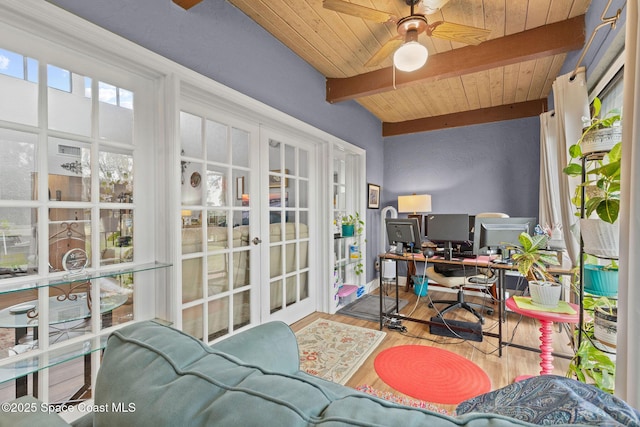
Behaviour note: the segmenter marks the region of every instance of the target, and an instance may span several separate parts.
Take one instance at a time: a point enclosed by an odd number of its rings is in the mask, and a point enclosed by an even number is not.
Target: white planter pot
[[[610,224],[599,219],[580,219],[581,234],[584,245],[584,251],[589,254],[600,257],[611,258],[617,258],[619,254],[619,223]]]
[[[603,350],[611,352],[615,352],[617,341],[617,308],[613,308],[613,313],[611,314],[607,311],[599,309],[596,309],[594,313],[594,336],[596,340],[604,346]]]
[[[544,281],[529,281],[529,290],[532,303],[541,307],[548,308],[554,308],[558,306],[562,288],[560,284],[554,282]]]
[[[615,126],[615,127],[593,130],[587,133],[582,140],[581,144],[580,144],[583,155],[595,152],[609,151],[614,145],[622,140],[622,130],[621,126]]]

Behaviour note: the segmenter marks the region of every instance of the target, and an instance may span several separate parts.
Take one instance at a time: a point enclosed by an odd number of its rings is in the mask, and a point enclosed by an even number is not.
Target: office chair
[[[454,309],[461,308],[467,310],[477,317],[479,321],[484,325],[485,319],[476,309],[485,309],[490,316],[494,312],[493,308],[484,306],[481,304],[472,303],[465,301],[464,290],[464,286],[481,286],[487,289],[496,283],[498,276],[492,270],[488,269],[482,268],[482,274],[477,274],[466,276],[446,276],[440,273],[436,272],[434,267],[429,267],[426,272],[426,276],[432,281],[436,283],[449,288],[458,290],[456,300],[438,300],[430,302],[429,307],[434,307],[434,304],[439,304],[444,303],[449,305],[440,311],[438,315],[441,317],[446,313]],[[470,265],[467,269],[471,271],[476,271],[476,267]]]
[[[484,318],[475,308],[481,309],[486,307],[480,304],[466,302],[464,298],[464,286],[482,286],[487,289],[493,288],[499,277],[492,270],[484,268],[480,269],[481,274],[476,274],[460,276],[446,276],[440,273],[436,272],[434,267],[429,267],[426,272],[426,276],[432,281],[446,287],[454,289],[458,289],[457,300],[442,300],[432,301],[428,307],[434,307],[434,304],[444,303],[449,304],[445,309],[439,311],[440,318],[447,312],[457,308],[462,308],[474,314],[483,325],[485,321]],[[507,214],[495,212],[478,213],[475,217],[490,217],[509,218]],[[474,266],[462,267],[474,272],[478,271]],[[490,316],[493,312],[493,309],[489,307],[486,311]],[[496,297],[494,289],[491,293],[494,298]]]

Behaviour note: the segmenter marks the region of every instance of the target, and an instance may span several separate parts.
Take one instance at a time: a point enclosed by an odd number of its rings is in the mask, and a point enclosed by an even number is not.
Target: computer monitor
[[[500,252],[509,246],[519,245],[518,237],[523,232],[531,234],[536,226],[536,218],[532,217],[512,217],[506,218],[476,217],[474,232],[474,246],[473,250],[475,254],[480,255],[492,254]]]
[[[396,253],[401,254],[405,252],[407,248],[420,250],[421,246],[421,241],[419,223],[417,218],[386,218],[385,221],[389,244],[396,244]]]
[[[473,242],[473,235],[475,223],[475,215],[468,215],[469,221],[468,230],[469,228],[469,239],[468,237],[469,242]],[[429,234],[428,231],[428,225],[429,215],[425,215],[424,218],[424,223],[422,227],[423,235],[427,238]]]
[[[443,245],[445,250],[445,258],[449,259],[451,256],[453,244],[463,244],[469,241],[469,214],[428,214],[427,219],[426,226],[428,234],[427,236],[429,240],[437,244]]]

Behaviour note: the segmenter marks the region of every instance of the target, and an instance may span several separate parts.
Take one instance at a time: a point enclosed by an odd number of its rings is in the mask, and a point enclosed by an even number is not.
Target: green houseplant
[[[354,214],[349,214],[342,217],[342,236],[345,237],[356,236],[360,236],[364,229],[364,221],[360,217],[359,212],[356,211]]]
[[[546,251],[548,239],[548,235],[532,235],[524,232],[519,235],[519,245],[516,245],[516,253],[512,255],[512,259],[516,265],[520,274],[526,278],[529,283],[529,290],[532,302],[538,305],[546,307],[553,307],[557,306],[562,290],[560,284],[556,282],[554,277],[547,270],[547,265],[558,265],[559,263],[555,254]]]
[[[575,206],[580,208],[581,202],[582,187],[585,187],[585,217],[589,218],[594,211],[599,218],[608,223],[612,224],[618,219],[620,199],[621,141],[614,145],[612,149],[600,159],[595,161],[595,167],[586,170],[586,181],[579,186],[572,201]],[[582,165],[574,161],[583,157],[581,147],[577,144],[570,147],[571,162],[562,171],[568,175],[582,177]]]
[[[587,122],[580,139],[569,148],[570,162],[562,171],[569,176],[583,178],[583,158],[587,160],[585,163],[584,180],[576,189],[572,202],[577,209],[576,215],[581,216],[580,227],[585,252],[599,257],[618,258],[619,228],[617,222],[620,204],[621,155],[621,116],[618,110],[612,110],[602,117],[600,115],[601,102],[597,97],[593,103],[593,118]],[[597,132],[601,137],[602,143],[598,142],[586,148],[586,142]],[[584,212],[580,211],[584,206]]]
[[[342,237],[356,237],[356,242],[349,247],[349,257],[355,260],[358,260],[354,267],[354,273],[359,276],[364,272],[364,264],[363,266],[360,250],[360,240],[361,236],[364,231],[364,222],[357,211],[353,214],[349,214],[342,217]]]
[[[582,186],[586,189],[586,198],[584,202],[585,212],[585,218],[589,218],[594,211],[601,220],[612,224],[617,220],[619,211],[621,152],[621,115],[618,109],[611,110],[601,117],[600,115],[601,105],[600,99],[596,97],[593,102],[592,118],[585,121],[582,135],[578,141],[569,148],[570,163],[562,170],[569,176],[582,177],[582,165],[578,160],[595,151],[607,153],[601,156],[596,156],[592,166],[586,170],[586,180],[576,189],[576,193],[572,201],[577,208],[581,208],[581,200]],[[592,144],[592,140],[600,139]]]
[[[580,382],[590,383],[606,392],[613,393],[615,382],[615,363],[609,355],[604,351],[597,347],[596,342],[599,340],[597,331],[600,327],[596,326],[596,319],[602,315],[597,313],[604,313],[606,317],[613,318],[617,321],[617,309],[615,302],[606,297],[585,297],[583,303],[585,311],[591,314],[591,319],[583,324],[582,332],[586,339],[582,340],[576,353],[570,362],[567,374],[568,377],[575,376]],[[610,332],[611,326],[608,325],[604,327]],[[605,331],[605,335],[610,334]]]

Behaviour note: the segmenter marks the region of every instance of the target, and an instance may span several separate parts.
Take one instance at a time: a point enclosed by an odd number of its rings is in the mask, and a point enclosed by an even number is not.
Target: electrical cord
[[[451,327],[438,309],[433,303],[431,297],[427,292],[427,296],[429,302],[443,322],[443,324],[458,341],[456,342],[451,342],[451,338],[446,337],[443,339],[436,340],[409,333],[406,327],[402,326],[400,319],[389,318],[385,323],[389,329],[395,330],[405,336],[413,338],[432,342],[440,344],[459,344],[466,343],[474,349],[485,355],[490,355],[495,353],[501,348],[495,345],[493,351],[486,351],[481,349],[467,339],[463,337]],[[406,317],[410,317],[415,311],[420,301],[423,288],[427,283],[426,276],[427,265],[425,264],[423,270],[420,290],[417,293],[416,303],[411,311]],[[487,305],[487,300],[486,295],[490,296],[492,303],[502,303],[499,299],[495,298],[492,294],[486,292],[488,286],[484,286],[485,294],[482,300],[482,311],[484,312],[491,307]],[[487,268],[490,275],[483,271],[478,271],[486,268],[475,265],[475,275],[481,274],[489,278],[493,277],[496,273],[493,269]],[[484,325],[483,331],[490,331],[495,329],[501,320],[501,318],[489,325]],[[512,332],[511,341],[512,341],[522,319],[521,315]],[[516,292],[519,292],[521,286],[524,281],[520,277],[516,287]],[[467,266],[462,264],[463,276],[468,277],[466,270]],[[411,244],[412,261],[415,263],[415,254],[413,254],[413,245]]]
[[[407,317],[411,317],[414,312],[417,308],[421,298],[423,289],[424,289],[424,285],[428,287],[426,276],[427,264],[426,261],[424,264],[420,287],[419,291],[416,293],[417,297],[416,302],[413,309],[411,311],[407,316]],[[412,256],[412,262],[413,260],[415,266],[415,255]],[[416,287],[416,285],[414,282],[414,287]],[[427,292],[428,294],[428,289]]]
[[[431,306],[436,312],[438,317],[442,318],[443,324],[459,341],[451,343],[451,339],[447,338],[436,340],[409,333],[406,327],[402,326],[400,320],[392,318],[385,322],[387,327],[392,330],[395,330],[405,336],[413,338],[441,344],[459,344],[466,343],[476,350],[483,354],[488,355],[493,354],[499,350],[499,346],[494,346],[495,348],[489,352],[481,349],[472,343],[466,338],[462,337],[459,333],[452,329],[433,302],[427,291],[427,297]],[[426,284],[426,273],[427,267],[426,262],[423,270],[420,290],[418,291],[415,306],[406,317],[411,317],[420,302],[423,288]],[[485,311],[488,307],[486,304],[486,295],[490,296],[492,301],[498,301],[490,293],[483,296],[482,310]],[[483,327],[484,330],[492,330],[496,328],[500,319],[491,325]],[[462,265],[464,277],[467,277],[466,270],[466,266]],[[412,260],[415,264],[415,255],[413,255]],[[474,268],[478,273],[478,265]]]

